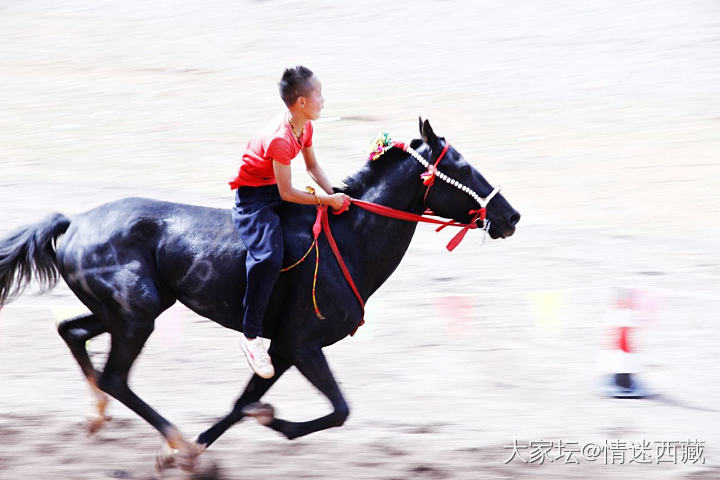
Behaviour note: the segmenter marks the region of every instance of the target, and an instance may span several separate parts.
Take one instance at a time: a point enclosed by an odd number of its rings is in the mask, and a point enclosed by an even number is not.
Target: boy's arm
[[[273,168],[279,192],[282,199],[289,202],[310,205],[315,205],[319,199],[321,205],[328,205],[337,211],[342,207],[344,198],[346,195],[339,193],[329,195],[317,194],[317,200],[315,195],[306,192],[293,187],[291,169],[290,165],[286,165],[273,159]]]
[[[311,178],[328,194],[333,194],[333,190],[332,185],[324,171],[317,160],[312,146],[304,147],[301,151],[305,161],[306,169]]]

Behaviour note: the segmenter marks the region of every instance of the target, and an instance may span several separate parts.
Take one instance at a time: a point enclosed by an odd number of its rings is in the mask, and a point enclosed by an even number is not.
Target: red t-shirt
[[[242,186],[263,186],[277,184],[273,168],[273,159],[288,166],[292,159],[296,157],[302,148],[312,146],[313,127],[311,121],[307,120],[299,141],[293,132],[285,112],[280,118],[276,118],[257,135],[250,139],[242,158],[242,163],[235,179],[229,183],[232,190]]]

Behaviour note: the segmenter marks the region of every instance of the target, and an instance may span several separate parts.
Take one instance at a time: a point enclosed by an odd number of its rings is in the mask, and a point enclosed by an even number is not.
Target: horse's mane
[[[374,161],[368,161],[355,173],[347,177],[342,181],[342,185],[335,190],[344,193],[352,197],[357,198],[371,186],[377,184],[385,174],[389,166],[401,158],[407,157],[407,153],[397,148],[390,148],[381,157]],[[418,148],[423,142],[418,139],[410,141],[411,148]]]

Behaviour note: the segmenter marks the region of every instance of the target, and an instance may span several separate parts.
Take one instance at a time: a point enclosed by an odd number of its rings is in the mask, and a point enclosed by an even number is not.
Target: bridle
[[[496,187],[488,196],[482,197],[470,188],[440,171],[438,166],[450,147],[449,141],[446,143],[441,153],[432,165],[417,151],[404,143],[390,141],[388,134],[382,134],[383,141],[371,151],[370,160],[374,161],[388,149],[392,147],[400,148],[409,154],[428,170],[421,175],[422,183],[427,186],[423,199],[423,205],[427,211],[422,215],[395,209],[375,203],[356,199],[345,200],[341,209],[331,212],[337,216],[347,211],[351,203],[358,207],[376,214],[391,218],[414,222],[430,223],[440,225],[435,231],[439,231],[448,226],[460,227],[461,229],[446,246],[450,252],[461,242],[468,230],[478,228],[477,220],[483,220],[483,230],[487,233],[491,223],[486,218],[486,209],[489,202],[499,191],[501,187]],[[468,211],[472,218],[471,222],[466,224],[451,219],[446,221],[428,217],[427,215],[436,216],[433,212],[427,209],[426,201],[436,177],[468,194],[480,205],[479,209]],[[313,228],[313,241],[306,253],[296,262],[280,271],[284,272],[293,269],[305,260],[314,248],[316,253],[312,289],[312,297],[316,316],[320,319],[324,318],[318,307],[316,296],[316,287],[319,264],[319,255],[318,240],[320,233],[324,232],[329,245],[345,278],[359,303],[364,315],[364,301],[342,257],[332,234],[329,222],[328,207],[318,204],[316,218]],[[363,318],[360,323],[349,335],[353,335],[365,322]]]
[[[408,153],[427,170],[420,176],[423,182],[427,187],[423,199],[423,205],[427,208],[427,199],[436,177],[442,181],[462,191],[472,197],[480,207],[479,209],[471,209],[468,213],[472,218],[471,223],[475,223],[479,220],[483,222],[481,229],[487,231],[491,223],[486,218],[487,205],[500,190],[500,186],[495,187],[486,197],[482,197],[469,187],[459,181],[448,176],[439,170],[438,166],[450,147],[450,143],[446,142],[443,149],[433,164],[430,164],[421,154],[411,147],[402,143],[394,143],[393,146],[401,148]],[[430,148],[430,158],[432,155],[432,147],[428,144]]]
[[[423,203],[426,209],[423,215],[419,215],[408,212],[398,210],[371,202],[354,199],[345,202],[341,209],[332,213],[340,214],[347,210],[351,203],[371,212],[388,217],[410,221],[439,224],[437,232],[448,226],[460,227],[461,231],[448,243],[447,248],[450,252],[459,244],[469,229],[478,229],[477,221],[482,220],[482,230],[487,234],[491,222],[486,219],[487,205],[500,190],[499,185],[488,196],[482,197],[469,187],[441,172],[438,168],[440,162],[450,148],[448,141],[432,166],[418,151],[402,142],[392,141],[388,133],[381,133],[372,145],[369,154],[369,161],[375,161],[390,148],[398,148],[406,152],[422,165],[426,170],[421,176],[422,181],[427,187],[423,199]],[[435,181],[435,177],[459,189],[472,197],[479,205],[480,209],[472,209],[468,212],[471,217],[470,223],[463,223],[452,220],[443,221],[428,217],[427,215],[437,216],[434,212],[427,208],[426,201],[431,188]],[[433,149],[428,144],[431,154]]]

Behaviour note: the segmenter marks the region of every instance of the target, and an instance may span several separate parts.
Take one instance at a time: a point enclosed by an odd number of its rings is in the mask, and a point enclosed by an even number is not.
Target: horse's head
[[[425,205],[437,215],[464,223],[470,223],[474,218],[478,221],[474,212],[484,206],[479,203],[478,199],[482,202],[493,193],[494,189],[486,179],[456,150],[442,137],[438,137],[433,131],[428,120],[419,119],[421,137],[429,152],[427,157],[430,165],[435,164],[438,158],[442,156],[437,166],[437,177],[433,179],[425,178],[430,187],[426,192]],[[486,218],[490,222],[488,232],[493,239],[510,237],[515,231],[515,226],[520,219],[520,215],[500,193],[495,193],[486,205]],[[446,180],[440,178],[443,173]]]

